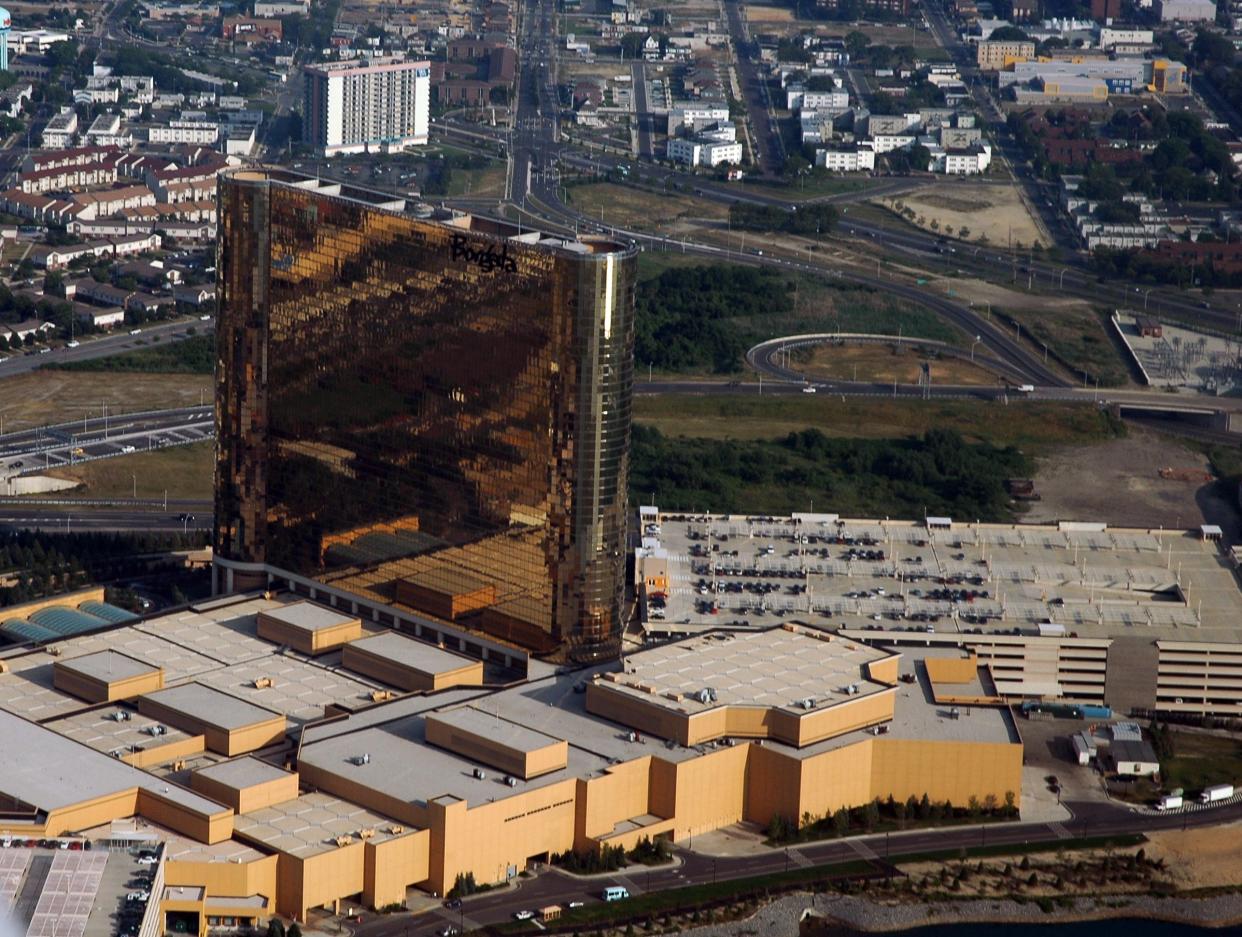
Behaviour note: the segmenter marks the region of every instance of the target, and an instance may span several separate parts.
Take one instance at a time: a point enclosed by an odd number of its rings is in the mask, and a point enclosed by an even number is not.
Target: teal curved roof
[[[63,606],[51,606],[36,611],[29,616],[30,621],[53,632],[56,636],[67,636],[98,629],[111,623],[108,620],[74,609]]]
[[[111,623],[119,624],[138,620],[138,616],[126,610],[105,602],[88,601],[80,604],[77,609],[87,614],[104,620]]]
[[[9,619],[0,624],[0,632],[10,639],[18,642],[29,641],[41,642],[55,639],[60,636],[55,632],[24,619]]]

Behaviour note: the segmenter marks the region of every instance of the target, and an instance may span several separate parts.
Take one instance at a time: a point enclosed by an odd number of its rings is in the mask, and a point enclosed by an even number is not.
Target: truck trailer
[[[1201,793],[1199,798],[1201,803],[1206,804],[1216,803],[1231,798],[1234,794],[1234,786],[1230,784],[1220,784],[1207,787]]]
[[[1184,803],[1184,799],[1182,795],[1165,795],[1160,798],[1156,805],[1157,810],[1164,811],[1177,809],[1182,807]]]

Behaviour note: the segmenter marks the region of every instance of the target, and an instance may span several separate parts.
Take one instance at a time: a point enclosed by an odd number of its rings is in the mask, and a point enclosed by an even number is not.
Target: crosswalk
[[[1054,831],[1058,839],[1064,840],[1073,838],[1073,834],[1060,822],[1053,822],[1048,824],[1049,828]]]

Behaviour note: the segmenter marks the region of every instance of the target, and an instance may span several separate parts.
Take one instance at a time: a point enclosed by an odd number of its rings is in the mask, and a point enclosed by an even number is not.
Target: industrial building
[[[629,654],[622,660],[561,673],[537,665],[524,682],[492,663],[480,668],[458,653],[373,624],[339,648],[299,650],[264,637],[263,619],[320,631],[333,613],[288,595],[237,596],[37,647],[0,650],[0,735],[24,757],[0,760],[0,792],[11,807],[0,820],[0,835],[148,846],[157,857],[147,928],[203,935],[224,923],[261,926],[274,912],[306,922],[311,911],[402,903],[411,887],[442,894],[466,873],[482,884],[504,882],[555,853],[632,846],[646,836],[680,841],[745,820],[765,825],[775,814],[797,822],[881,798],[1021,803],[1022,748],[1016,727],[975,658],[955,648],[899,653],[803,626],[781,625],[745,633],[712,632]],[[436,685],[408,692],[395,680],[401,667],[415,668]],[[392,650],[394,666],[375,679],[376,653]],[[45,684],[49,662],[73,679]]]
[[[376,58],[322,63],[304,67],[303,140],[324,156],[369,152],[385,153],[399,151],[406,146],[426,144],[428,137],[431,62]]]
[[[477,658],[524,662],[529,651],[593,659],[615,655],[619,642],[625,581],[626,485],[633,369],[635,248],[629,243],[559,237],[406,202],[400,198],[273,170],[236,172],[222,176],[217,385],[216,587],[222,593],[275,584],[336,607],[342,615],[452,642]]]

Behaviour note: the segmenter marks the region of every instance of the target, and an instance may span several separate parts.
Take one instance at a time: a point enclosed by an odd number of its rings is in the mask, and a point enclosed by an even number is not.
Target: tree
[[[279,918],[273,917],[269,919],[267,930],[267,937],[286,937],[286,930]]]
[[[864,808],[864,823],[868,832],[874,830],[879,820],[879,808],[877,802],[873,800],[868,802]]]
[[[45,54],[45,60],[52,69],[67,68],[75,64],[78,57],[78,50],[76,44],[70,41],[60,41],[52,44]]]
[[[286,932],[286,937],[302,937],[302,932],[298,923],[295,920],[289,927]]]
[[[643,55],[643,46],[647,38],[647,34],[637,33],[626,33],[621,40],[621,46],[623,53],[626,58],[637,59],[641,59]]]
[[[856,30],[851,30],[844,38],[844,43],[847,51],[852,60],[861,57],[864,52],[870,44],[870,38],[863,32]]]
[[[989,41],[1025,41],[1029,39],[1028,34],[1019,28],[1012,26],[1005,26],[997,29],[992,32],[989,37]]]
[[[908,155],[909,164],[912,170],[923,172],[928,171],[931,160],[931,154],[927,147],[919,143],[915,143],[909,148]]]
[[[842,807],[833,813],[832,818],[834,830],[838,837],[846,835],[849,830],[850,819],[849,812],[846,808]]]

